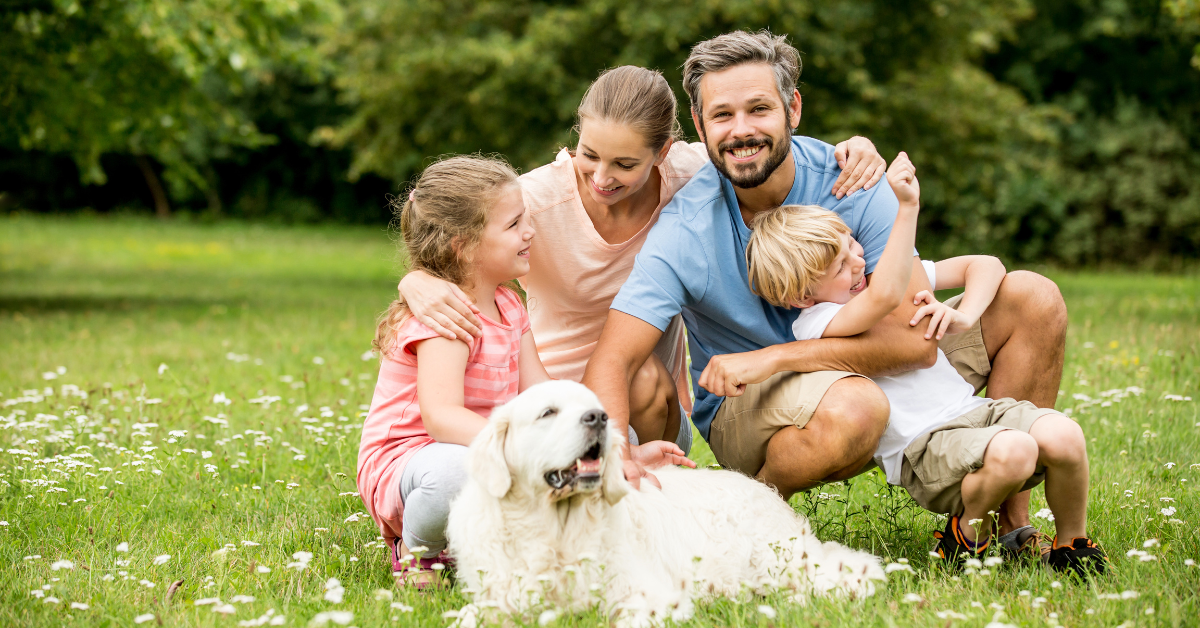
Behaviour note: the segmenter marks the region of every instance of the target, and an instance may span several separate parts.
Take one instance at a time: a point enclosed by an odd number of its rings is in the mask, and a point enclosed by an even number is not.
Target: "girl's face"
[[[501,283],[526,275],[529,270],[529,247],[535,232],[525,210],[520,187],[514,183],[504,190],[489,211],[489,219],[473,259],[477,274],[489,282]]]
[[[816,288],[811,295],[796,305],[806,308],[816,303],[828,302],[844,304],[866,288],[864,251],[860,244],[848,234],[842,233],[841,237],[843,242],[842,250],[826,270],[825,274],[818,280]]]
[[[586,119],[581,121],[579,141],[573,163],[582,178],[580,194],[586,194],[598,204],[610,206],[628,198],[642,188],[648,180],[654,167],[661,164],[670,148],[669,140],[659,152],[647,147],[645,138],[627,125],[604,120]]]

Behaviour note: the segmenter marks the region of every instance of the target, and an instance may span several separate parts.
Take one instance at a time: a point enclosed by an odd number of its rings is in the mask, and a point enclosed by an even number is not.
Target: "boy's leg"
[[[993,525],[990,513],[997,511],[1002,503],[1021,490],[1027,480],[1033,475],[1038,464],[1038,444],[1030,434],[1010,429],[1000,432],[993,437],[987,447],[981,468],[963,477],[961,485],[963,509],[960,526],[963,536],[971,541],[985,540],[990,536]],[[970,525],[975,520],[981,521],[982,525]],[[982,538],[977,538],[977,533],[982,533]]]
[[[1086,536],[1086,513],[1089,483],[1089,469],[1084,435],[1079,425],[1067,417],[1055,413],[1043,416],[1034,423],[1029,434],[1037,443],[1039,453],[1038,464],[1046,467],[1045,493],[1047,502],[1054,515],[1057,535],[1057,545],[1069,545],[1074,538]]]

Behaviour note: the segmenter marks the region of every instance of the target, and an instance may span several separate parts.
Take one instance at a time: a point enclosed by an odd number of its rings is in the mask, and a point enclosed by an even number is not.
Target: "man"
[[[904,304],[866,334],[851,338],[794,342],[789,329],[798,312],[771,306],[751,293],[746,278],[745,246],[750,233],[746,226],[756,214],[784,204],[815,204],[839,213],[864,248],[868,275],[881,255],[897,210],[896,198],[887,184],[837,200],[829,191],[839,171],[831,146],[810,138],[791,136],[801,116],[801,98],[795,86],[800,70],[799,55],[782,36],[738,31],[696,45],[684,66],[684,83],[690,99],[694,124],[712,159],[665,207],[616,300],[582,382],[597,392],[622,434],[628,421],[628,385],[674,315],[681,312],[688,330],[695,396],[693,421],[720,461],[738,460],[736,469],[775,487],[784,498],[803,488],[851,477],[868,466],[888,418],[889,406],[881,391],[865,377],[929,367],[936,357],[936,344],[924,339],[924,325],[910,326],[915,292],[930,288],[925,273],[916,267]],[[978,389],[988,384],[990,396],[1028,400],[1042,407],[1053,407],[1061,374],[1067,311],[1055,284],[1035,273],[1010,272],[977,328],[948,340],[943,349],[956,369]],[[1035,548],[1040,542],[1028,525],[1028,492],[1012,497],[1001,512],[1000,531],[1007,545]],[[646,473],[637,462],[625,460],[626,475],[636,484]]]

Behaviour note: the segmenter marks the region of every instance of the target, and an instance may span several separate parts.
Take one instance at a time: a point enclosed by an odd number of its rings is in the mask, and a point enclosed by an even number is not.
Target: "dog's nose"
[[[582,415],[581,421],[586,427],[595,428],[603,427],[607,421],[607,414],[601,410],[590,410]]]

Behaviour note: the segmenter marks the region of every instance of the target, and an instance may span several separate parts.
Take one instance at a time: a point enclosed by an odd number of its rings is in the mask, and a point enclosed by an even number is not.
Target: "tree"
[[[336,21],[340,14],[334,0],[10,0],[0,6],[0,52],[6,70],[0,77],[0,104],[7,114],[0,122],[0,145],[71,154],[84,182],[102,184],[107,178],[99,162],[102,154],[115,152],[135,155],[161,217],[169,213],[168,197],[185,198],[198,191],[207,194],[211,205],[219,206],[211,161],[234,147],[256,148],[271,143],[274,138],[260,132],[238,101],[249,87],[270,82],[281,69],[317,74],[324,68],[316,50],[315,29]],[[162,186],[152,160],[162,164],[167,187]]]

